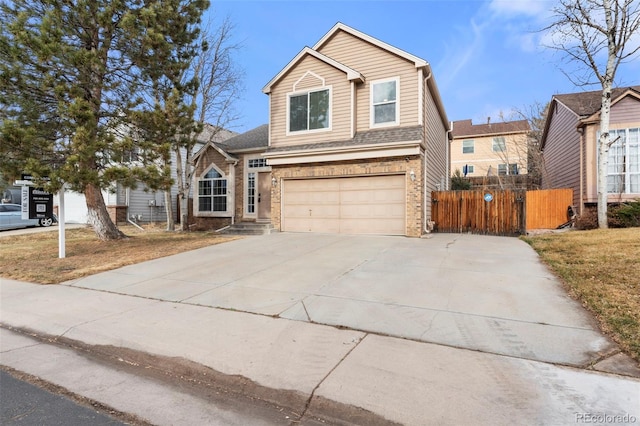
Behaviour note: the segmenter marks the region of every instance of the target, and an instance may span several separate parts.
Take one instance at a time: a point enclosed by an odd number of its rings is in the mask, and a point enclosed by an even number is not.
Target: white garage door
[[[316,232],[364,234],[405,235],[405,175],[385,176],[294,180],[284,180],[282,230],[292,232]]]

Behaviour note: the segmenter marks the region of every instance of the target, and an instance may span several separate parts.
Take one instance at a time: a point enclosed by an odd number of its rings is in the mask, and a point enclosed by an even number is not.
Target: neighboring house
[[[220,142],[210,142],[193,156],[192,161],[195,167],[193,178],[192,194],[193,198],[193,214],[195,225],[199,228],[220,229],[240,221],[253,221],[270,222],[271,204],[270,200],[272,184],[271,169],[262,155],[268,147],[268,125],[265,124],[249,131]]]
[[[472,177],[498,175],[498,176],[527,174],[528,158],[528,135],[530,131],[528,120],[523,120],[491,123],[488,119],[486,124],[472,124],[472,120],[453,121],[452,128],[453,139],[451,145],[451,170],[453,174],[458,169],[463,175]]]
[[[429,231],[431,216],[431,191],[447,189],[449,178],[449,122],[429,63],[424,60],[345,25],[339,22],[311,48],[305,46],[262,90],[269,95],[269,145],[263,156],[271,170],[271,222],[280,231],[402,235],[417,237]]]
[[[141,184],[136,188],[127,188],[120,184],[116,184],[111,191],[103,191],[104,198],[112,217],[118,224],[129,220],[137,223],[166,222],[167,218],[164,191],[150,191]],[[221,142],[237,134],[225,129],[216,129],[207,123],[199,136],[193,152],[196,152],[211,141]],[[175,182],[171,188],[171,204],[174,220],[178,220],[179,207],[178,202],[178,188],[176,183],[177,173],[175,152],[171,152],[171,173]],[[125,160],[135,162],[137,153],[134,149]],[[182,149],[182,161],[185,162],[186,150]],[[192,197],[194,190],[192,187]],[[65,205],[67,200],[65,196]]]
[[[544,162],[544,169],[542,180],[544,188],[572,188],[574,192],[574,204],[582,215],[585,208],[597,204],[597,140],[599,136],[599,127],[601,100],[601,91],[554,95],[551,101],[540,146]],[[618,202],[640,198],[640,86],[613,89],[612,93],[610,119],[610,131],[613,144],[609,147],[608,170],[608,202]]]

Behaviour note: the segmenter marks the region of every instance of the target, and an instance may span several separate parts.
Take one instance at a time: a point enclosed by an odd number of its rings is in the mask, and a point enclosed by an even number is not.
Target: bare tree
[[[559,5],[553,9],[555,16],[554,22],[544,29],[552,34],[552,47],[564,53],[568,61],[578,63],[583,74],[573,74],[565,72],[573,83],[583,86],[598,83],[593,80],[595,76],[602,88],[600,122],[600,134],[598,142],[598,164],[597,181],[598,203],[598,228],[607,228],[607,178],[608,152],[611,144],[609,128],[611,101],[611,93],[617,70],[622,63],[635,57],[640,50],[638,39],[640,31],[640,0],[558,0]]]
[[[196,58],[192,61],[190,69],[185,78],[195,77],[199,83],[196,94],[186,101],[195,110],[194,117],[197,127],[196,131],[183,140],[183,143],[174,146],[174,153],[176,158],[178,197],[178,201],[180,208],[180,224],[181,230],[187,230],[188,209],[194,165],[190,161],[197,143],[202,141],[204,136],[207,143],[213,142],[223,130],[239,118],[233,107],[234,102],[242,91],[243,73],[237,66],[234,60],[234,56],[241,46],[232,41],[234,26],[228,17],[212,32],[210,23],[203,31],[201,37],[201,44],[205,47]]]
[[[536,102],[521,109],[514,109],[514,115],[528,122],[530,127],[526,144],[528,187],[532,189],[538,189],[541,185],[541,180],[546,174],[546,170],[540,146],[549,105],[549,103],[545,104]]]

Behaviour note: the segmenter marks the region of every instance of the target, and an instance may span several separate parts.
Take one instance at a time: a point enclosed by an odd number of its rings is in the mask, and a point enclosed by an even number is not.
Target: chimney
[[[489,117],[491,116],[487,117],[487,124],[490,125],[491,123],[490,124],[491,117]]]

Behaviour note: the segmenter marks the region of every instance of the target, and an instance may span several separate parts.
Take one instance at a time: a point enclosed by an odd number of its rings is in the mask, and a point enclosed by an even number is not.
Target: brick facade
[[[272,166],[272,176],[277,180],[278,184],[272,188],[271,199],[271,219],[275,229],[281,230],[281,209],[282,181],[289,179],[369,176],[391,174],[406,174],[406,236],[417,237],[422,236],[423,208],[424,204],[423,193],[423,154],[418,156],[357,160],[345,162],[317,163],[303,164],[292,166]],[[410,173],[412,169],[415,174],[415,180],[411,179]]]
[[[108,213],[113,223],[117,225],[127,223],[127,205],[108,205],[107,208]]]

